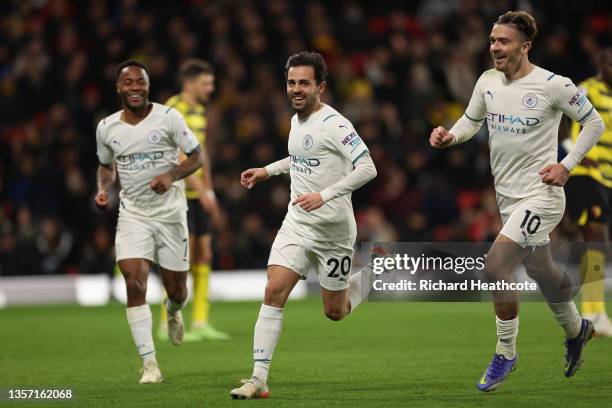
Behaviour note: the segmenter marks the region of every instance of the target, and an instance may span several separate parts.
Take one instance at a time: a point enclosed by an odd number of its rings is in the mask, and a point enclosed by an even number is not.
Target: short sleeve
[[[328,123],[323,122],[326,128],[326,133],[332,146],[337,150],[353,164],[363,155],[369,151],[367,147],[351,123],[351,122],[339,115],[335,115],[328,120]]]
[[[570,79],[564,77],[560,77],[552,80],[550,92],[557,108],[575,121],[580,123],[590,115],[593,111],[593,106],[587,97],[587,93],[582,89],[576,87]]]
[[[173,108],[169,108],[168,114],[170,121],[171,137],[175,143],[183,153],[188,154],[192,152],[199,144],[193,133],[186,123],[182,115]]]
[[[104,124],[104,121],[100,121],[98,125],[96,130],[96,134],[97,154],[99,162],[105,165],[108,165],[112,163],[114,159],[114,156],[112,151],[106,143],[106,128]]]

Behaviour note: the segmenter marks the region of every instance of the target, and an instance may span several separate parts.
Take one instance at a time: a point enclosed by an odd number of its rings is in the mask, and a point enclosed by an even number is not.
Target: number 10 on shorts
[[[529,210],[525,210],[525,216],[519,228],[524,229],[526,225],[526,229],[529,234],[534,234],[538,229],[541,223],[541,218],[537,215],[530,215],[533,213]]]

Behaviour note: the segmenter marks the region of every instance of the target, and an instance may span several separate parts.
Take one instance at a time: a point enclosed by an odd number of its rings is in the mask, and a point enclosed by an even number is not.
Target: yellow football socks
[[[582,314],[595,314],[605,312],[604,294],[605,290],[604,271],[605,273],[605,252],[595,249],[587,249],[582,256],[581,261],[580,268],[582,280],[581,295],[582,302],[581,303]]]
[[[192,314],[192,328],[202,327],[208,322],[210,305],[208,300],[210,265],[206,264],[194,264],[192,267],[192,273],[194,281],[193,307]]]

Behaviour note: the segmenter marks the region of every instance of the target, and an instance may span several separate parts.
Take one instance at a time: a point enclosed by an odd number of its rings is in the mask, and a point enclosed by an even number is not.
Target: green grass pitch
[[[612,339],[596,338],[585,349],[585,364],[570,380],[563,376],[563,336],[544,303],[523,303],[518,346],[520,355],[517,369],[497,391],[487,394],[479,393],[474,386],[491,358],[495,343],[494,319],[491,305],[486,303],[365,303],[343,322],[331,322],[324,317],[320,299],[289,302],[286,308],[282,336],[273,359],[270,382],[271,400],[231,401],[228,391],[251,373],[252,330],[259,310],[259,303],[218,303],[213,305],[212,316],[217,327],[234,335],[231,341],[190,343],[177,347],[156,341],[158,358],[165,380],[162,384],[142,386],[138,384],[140,363],[127,326],[124,308],[117,304],[100,308],[83,308],[68,306],[13,308],[0,311],[0,389],[21,388],[73,388],[76,395],[75,401],[33,403],[0,401],[0,406],[149,407],[211,407],[249,405],[277,407],[375,407],[409,406],[414,407],[550,407],[610,406],[612,399]],[[153,305],[156,326],[159,308]],[[190,314],[187,309],[185,316],[188,323]]]

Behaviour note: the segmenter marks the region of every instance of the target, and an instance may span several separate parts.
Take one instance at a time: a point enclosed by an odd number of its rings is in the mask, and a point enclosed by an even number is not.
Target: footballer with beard
[[[264,298],[254,330],[253,356],[254,366],[252,376],[230,392],[232,399],[268,398],[268,374],[273,352],[280,338],[284,306],[293,288],[311,269],[316,272],[321,286],[325,316],[334,321],[341,320],[363,300],[362,281],[367,282],[372,272],[370,265],[349,276],[356,234],[356,226],[351,199],[351,193],[375,177],[377,173],[367,147],[350,122],[332,107],[321,102],[321,96],[325,90],[327,69],[323,57],[315,52],[300,52],[289,57],[285,67],[287,94],[296,114],[292,117],[288,143],[288,157],[261,168],[251,168],[241,173],[241,184],[249,189],[273,176],[290,173],[291,195],[286,216],[272,246],[267,269],[268,278]]]

